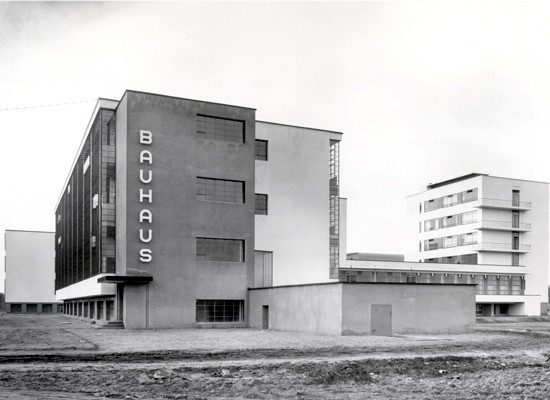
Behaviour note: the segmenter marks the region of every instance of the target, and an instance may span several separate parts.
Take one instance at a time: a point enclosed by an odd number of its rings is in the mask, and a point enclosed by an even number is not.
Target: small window
[[[267,161],[268,159],[268,142],[269,141],[256,139],[255,142],[255,158],[256,160],[260,160]]]
[[[59,214],[57,214],[57,222],[58,224],[61,220],[61,215]]]
[[[268,213],[268,195],[266,194],[255,194],[255,214],[262,215],[267,215]]]
[[[98,207],[98,195],[97,193],[95,194],[94,195],[92,199],[92,208],[94,209]]]

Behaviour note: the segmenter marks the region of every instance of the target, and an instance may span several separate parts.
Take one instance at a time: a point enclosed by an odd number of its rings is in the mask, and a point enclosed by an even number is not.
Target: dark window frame
[[[268,161],[269,157],[269,152],[268,141],[263,139],[255,139],[255,160],[266,161]],[[262,148],[258,145],[265,143],[265,155],[260,153],[258,150]]]
[[[244,204],[246,201],[246,185],[245,181],[229,179],[216,178],[197,176],[195,181],[196,181],[196,201],[213,202],[223,203],[238,204]],[[212,195],[207,194],[208,191],[216,190],[215,186],[215,182],[222,183],[220,182],[241,183],[241,192],[240,201],[234,201],[230,199],[229,200],[225,198],[221,199],[215,199],[216,193]],[[201,193],[200,186],[203,183],[199,180],[205,180],[204,193]],[[207,187],[206,181],[214,182],[214,187]],[[224,184],[224,196],[226,195],[226,188]],[[227,193],[232,192],[228,191]]]
[[[268,194],[256,193],[255,194],[255,214],[258,215],[268,215],[269,204],[268,201]],[[263,204],[259,204],[259,201],[262,197],[262,195],[265,200],[265,209],[260,207]]]
[[[197,323],[240,323],[244,322],[244,307],[245,303],[243,299],[196,299],[195,319]]]
[[[235,143],[246,143],[246,121],[244,120],[237,119],[212,115],[202,114],[196,114],[196,133],[198,136],[208,140],[215,140],[224,142]],[[221,135],[214,132],[208,132],[206,126],[208,119],[213,120],[226,121],[237,122],[242,124],[241,134],[242,135],[239,140],[231,140],[230,138],[234,137],[234,135],[228,134],[224,131]],[[204,118],[204,125],[205,123],[204,131],[199,130],[199,123],[202,122],[200,118]]]
[[[196,237],[196,260],[203,262],[215,262],[238,263],[243,263],[247,260],[245,256],[246,250],[246,244],[244,239],[225,238],[205,237]],[[228,242],[237,242],[241,244],[238,254],[239,259],[235,260],[227,259],[231,252],[230,253],[227,248],[222,248],[223,244],[228,244]],[[208,242],[214,247],[218,247],[219,253],[206,253]],[[218,257],[221,253],[226,257]],[[216,241],[220,243],[211,243]]]

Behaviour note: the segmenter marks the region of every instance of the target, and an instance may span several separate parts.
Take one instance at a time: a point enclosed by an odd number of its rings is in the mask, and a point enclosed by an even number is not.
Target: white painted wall
[[[110,283],[98,283],[98,279],[111,274],[99,274],[56,291],[56,297],[57,301],[67,300],[86,297],[91,297],[112,295],[113,297],[116,293],[116,284]]]
[[[55,233],[51,232],[19,231],[9,230],[5,232],[5,297],[6,303],[51,303],[56,302],[55,293],[55,253],[54,249]]]
[[[329,281],[329,139],[341,139],[341,134],[325,131],[256,121],[256,139],[268,140],[268,161],[256,160],[255,193],[268,194],[268,215],[255,215],[255,250],[273,251],[273,285],[315,283]]]
[[[530,245],[532,251],[520,254],[520,264],[525,277],[525,295],[521,299],[514,297],[516,301],[520,300],[524,302],[524,312],[528,315],[540,315],[540,303],[548,302],[548,292],[549,266],[548,262],[549,228],[549,206],[548,183],[489,176],[479,176],[429,190],[408,197],[408,226],[410,241],[410,246],[406,256],[407,260],[414,261],[454,255],[475,253],[479,247],[475,245],[428,251],[419,251],[418,242],[426,239],[449,236],[469,232],[478,231],[477,243],[512,243],[512,231],[476,230],[484,220],[512,222],[512,211],[477,207],[485,199],[512,200],[512,189],[520,189],[520,201],[531,202],[533,207],[528,211],[520,211],[520,223],[531,223],[530,231],[520,233],[520,244]],[[478,187],[478,201],[426,212],[423,201],[467,190]],[[477,210],[477,223],[424,232],[424,220],[466,212]],[[492,268],[487,265],[501,265],[512,272],[510,252],[484,252],[478,252],[478,272],[490,272]],[[423,211],[419,213],[419,203],[423,203]],[[499,298],[498,302],[503,302],[503,296],[490,296]],[[422,223],[422,232],[419,232],[419,222]],[[455,268],[447,265],[450,270]]]

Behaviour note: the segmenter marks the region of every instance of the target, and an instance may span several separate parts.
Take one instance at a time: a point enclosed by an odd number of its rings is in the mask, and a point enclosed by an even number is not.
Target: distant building
[[[412,262],[364,261],[346,260],[340,271],[340,280],[374,282],[467,283],[477,284],[476,307],[478,315],[539,315],[546,313],[548,302],[548,212],[549,208],[548,183],[497,177],[474,173],[429,185],[426,191],[409,197],[409,229],[411,246],[406,258]]]
[[[54,243],[55,239],[55,233],[49,232],[6,230],[5,235],[5,303],[7,312],[18,313],[54,313],[58,311],[58,304],[55,295]]]
[[[347,260],[373,261],[404,261],[405,258],[403,254],[396,254],[374,253],[361,253],[358,252],[354,253],[347,253]]]

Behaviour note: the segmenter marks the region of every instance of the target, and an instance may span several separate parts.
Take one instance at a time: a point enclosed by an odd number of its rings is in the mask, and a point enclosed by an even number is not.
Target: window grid
[[[218,179],[198,177],[196,178],[197,188],[196,196],[197,200],[207,201],[234,203],[244,203],[244,181],[238,181]]]
[[[244,121],[233,120],[216,117],[211,117],[203,115],[197,115],[197,134],[207,139],[223,141],[244,143],[245,134]]]
[[[268,213],[268,195],[266,194],[255,194],[255,214],[262,215],[267,215]]]
[[[244,300],[196,300],[196,322],[241,322],[244,320],[243,316],[244,304]]]
[[[232,239],[203,238],[198,237],[196,240],[196,257],[198,261],[211,261],[234,262],[244,262],[244,240]]]
[[[269,141],[256,139],[255,142],[255,158],[256,160],[260,160],[267,161],[268,159],[268,142]]]

